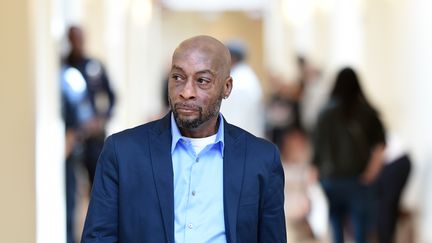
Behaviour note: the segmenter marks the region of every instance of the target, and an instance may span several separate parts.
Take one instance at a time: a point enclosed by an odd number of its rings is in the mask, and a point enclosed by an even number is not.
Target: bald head
[[[200,35],[188,39],[184,41],[178,46],[174,52],[173,56],[173,60],[177,58],[186,58],[190,57],[190,54],[194,52],[198,52],[205,56],[208,61],[213,63],[218,75],[220,75],[222,79],[228,78],[230,73],[231,57],[229,51],[223,43],[213,37],[204,35]]]

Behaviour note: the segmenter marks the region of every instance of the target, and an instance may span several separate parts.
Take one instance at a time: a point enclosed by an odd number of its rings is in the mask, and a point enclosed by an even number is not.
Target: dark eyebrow
[[[215,74],[212,70],[208,69],[204,70],[202,70],[197,72],[197,74],[209,74],[213,76],[215,76]]]
[[[184,72],[182,68],[176,65],[172,65],[172,70],[175,69],[179,70],[180,71]]]
[[[209,74],[213,76],[216,76],[216,73],[213,71],[209,69],[205,69],[203,70],[197,71],[196,74]],[[181,68],[182,67],[176,65],[172,65],[172,70],[177,70],[183,72],[185,71]]]

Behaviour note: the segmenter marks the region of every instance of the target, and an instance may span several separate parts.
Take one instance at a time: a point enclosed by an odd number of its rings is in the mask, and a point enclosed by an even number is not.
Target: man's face
[[[84,52],[84,37],[83,33],[81,29],[77,27],[71,27],[71,28],[69,31],[69,40],[71,47],[72,52],[76,55],[78,56],[82,56]]]
[[[170,72],[168,90],[170,107],[173,113],[179,128],[187,130],[202,129],[206,130],[215,129],[208,125],[209,121],[215,121],[218,116],[221,102],[226,93],[226,79],[230,77],[223,77],[220,65],[220,60],[215,57],[215,53],[204,49],[193,48],[179,48],[173,56],[172,67]]]

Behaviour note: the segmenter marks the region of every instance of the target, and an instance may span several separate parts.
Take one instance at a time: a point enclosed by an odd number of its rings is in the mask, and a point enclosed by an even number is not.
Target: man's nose
[[[183,87],[183,88],[180,94],[182,98],[187,99],[192,99],[196,97],[196,88],[194,84],[193,80],[188,80]]]

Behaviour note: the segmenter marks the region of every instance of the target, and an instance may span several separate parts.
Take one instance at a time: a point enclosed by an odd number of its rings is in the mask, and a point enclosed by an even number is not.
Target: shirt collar
[[[187,138],[183,136],[182,136],[176,123],[174,117],[173,113],[171,111],[171,130],[172,136],[171,153],[173,153],[176,147],[176,146],[180,140],[184,140]],[[219,112],[219,127],[216,136],[215,144],[220,144],[219,148],[222,155],[223,157],[224,143],[224,121],[222,116]]]

